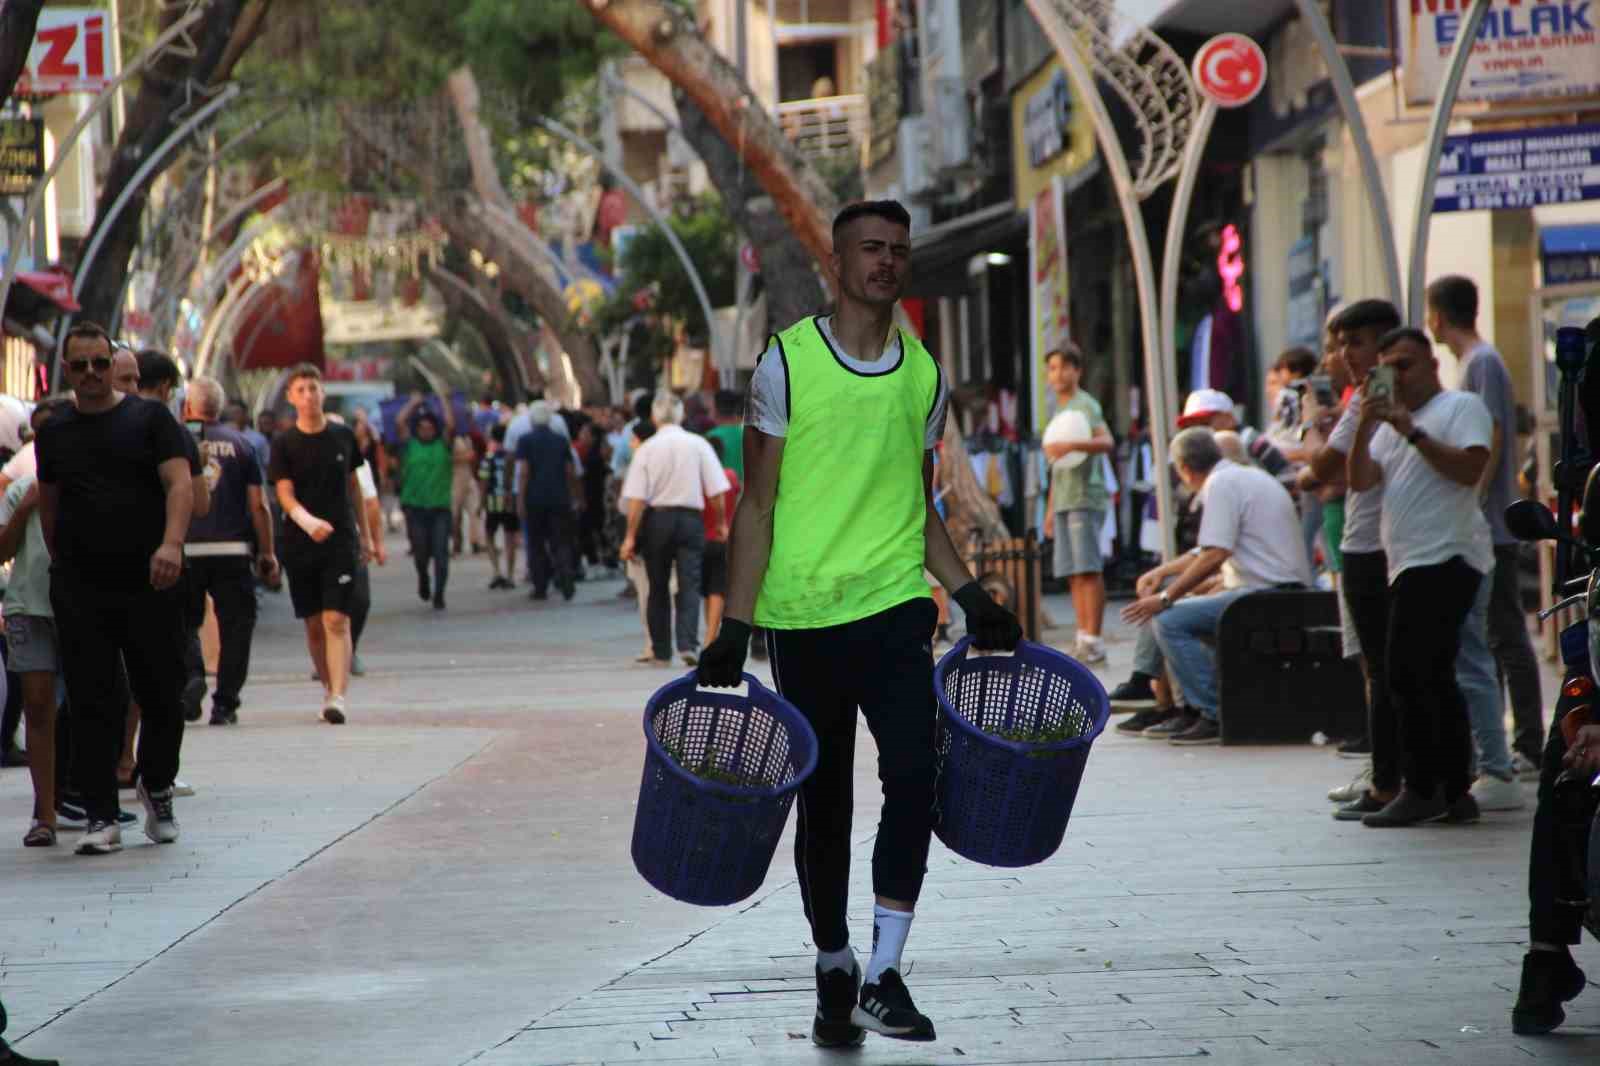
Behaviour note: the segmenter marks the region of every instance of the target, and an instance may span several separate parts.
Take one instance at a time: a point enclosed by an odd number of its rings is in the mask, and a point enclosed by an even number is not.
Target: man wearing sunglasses
[[[182,650],[182,606],[175,590],[182,568],[182,547],[193,511],[192,474],[181,426],[165,406],[117,391],[111,384],[112,344],[103,327],[83,321],[67,332],[63,353],[68,385],[76,391],[77,404],[42,426],[37,437],[41,525],[52,560],[50,597],[62,648],[62,669],[72,710],[75,782],[82,792],[89,823],[77,850],[81,854],[103,854],[121,850],[116,773],[128,703],[118,679],[119,659],[126,664],[128,684],[145,713],[136,788],[146,810],[145,833],[156,843],[172,843],[179,835],[171,804],[182,736],[181,693],[185,678]]]

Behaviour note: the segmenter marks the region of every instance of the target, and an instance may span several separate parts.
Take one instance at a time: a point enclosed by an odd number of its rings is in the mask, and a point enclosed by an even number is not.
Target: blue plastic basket
[[[701,905],[727,905],[749,897],[764,880],[798,788],[815,769],[818,745],[813,729],[798,710],[747,673],[748,696],[735,689],[699,689],[692,674],[659,688],[649,701],[642,720],[647,746],[632,842],[632,857],[639,872],[653,887],[680,901]],[[711,780],[690,771],[704,768],[716,774]]]
[[[1060,652],[1025,640],[1009,655],[970,655],[970,639],[963,639],[936,665],[935,684],[940,710],[937,740],[941,762],[937,835],[952,850],[973,862],[1002,867],[1026,866],[1046,860],[1061,844],[1092,743],[1106,727],[1110,706],[1103,686],[1089,669]],[[998,734],[1020,732],[1030,734],[1065,729],[1068,738],[1047,744],[1003,739]]]

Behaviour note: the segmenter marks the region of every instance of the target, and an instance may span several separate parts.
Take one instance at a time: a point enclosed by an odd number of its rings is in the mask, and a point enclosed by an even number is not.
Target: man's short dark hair
[[[1432,353],[1433,349],[1433,342],[1427,333],[1414,327],[1400,327],[1389,330],[1378,341],[1377,350],[1381,354],[1405,341],[1412,341],[1419,345],[1425,352]]]
[[[143,349],[136,354],[139,370],[139,389],[149,390],[169,385],[175,388],[181,383],[182,377],[181,372],[177,364],[171,357],[156,349]]]
[[[113,354],[116,346],[106,329],[98,323],[87,320],[79,320],[73,324],[64,337],[62,348],[64,354],[73,339],[96,338],[104,342],[108,354]]]
[[[1462,275],[1447,275],[1431,281],[1426,290],[1426,303],[1429,308],[1438,312],[1448,325],[1462,329],[1470,329],[1475,327],[1479,306],[1478,288],[1472,280]]]
[[[717,414],[722,417],[732,417],[740,414],[741,398],[739,393],[733,390],[721,389],[714,394],[714,405]]]
[[[1318,365],[1318,358],[1310,349],[1303,347],[1294,347],[1282,352],[1275,364],[1276,369],[1283,370],[1297,377],[1306,377],[1315,373]]]
[[[1387,300],[1375,299],[1362,299],[1351,304],[1336,316],[1329,325],[1330,331],[1339,332],[1364,328],[1375,328],[1384,334],[1401,326],[1402,318],[1395,306]]]
[[[1083,357],[1080,349],[1073,342],[1066,342],[1063,346],[1053,349],[1045,354],[1044,362],[1047,367],[1053,358],[1061,358],[1068,364],[1080,370],[1083,366]]]
[[[303,378],[310,378],[319,382],[322,382],[322,374],[319,368],[310,362],[304,362],[294,366],[289,372],[284,383],[285,392],[297,381]]]
[[[650,420],[652,416],[652,410],[654,398],[654,392],[646,392],[635,401],[633,409],[634,417],[640,420]]]
[[[875,200],[852,203],[840,210],[833,220],[832,232],[836,240],[842,229],[858,218],[869,216],[879,217],[904,227],[909,230],[911,225],[910,215],[906,208],[895,200]]]
[[[507,434],[507,426],[503,423],[495,423],[491,428],[490,433],[491,439],[497,443],[503,443]]]

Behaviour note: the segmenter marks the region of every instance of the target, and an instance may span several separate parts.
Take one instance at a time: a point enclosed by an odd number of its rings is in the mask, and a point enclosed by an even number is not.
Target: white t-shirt
[[[786,437],[789,417],[787,369],[774,341],[765,351],[750,382],[746,406],[745,424],[769,436]],[[868,361],[859,360],[846,353],[833,332],[830,315],[818,318],[820,331],[841,362],[857,373],[869,376],[891,372],[901,360],[900,329],[891,329],[887,345],[876,360]],[[933,450],[943,438],[949,392],[945,375],[941,372],[935,400],[926,423],[925,450]]]
[[[1201,548],[1223,548],[1232,552],[1222,569],[1225,589],[1255,589],[1291,584],[1312,585],[1312,575],[1299,518],[1292,498],[1280,482],[1259,468],[1222,460],[1211,472],[1202,488],[1203,513],[1197,542]]]
[[[1488,574],[1494,566],[1493,547],[1476,486],[1458,484],[1437,471],[1418,450],[1385,422],[1372,434],[1370,454],[1381,469],[1385,487],[1381,535],[1387,559],[1390,584],[1406,569],[1441,564],[1458,555],[1480,574]],[[1415,424],[1436,441],[1457,448],[1491,448],[1494,423],[1485,404],[1473,393],[1443,390],[1411,415]]]
[[[26,477],[37,477],[37,461],[34,442],[30,440],[6,462],[0,472],[9,482],[14,483]]]
[[[621,494],[623,500],[642,500],[651,507],[679,507],[703,511],[707,497],[718,497],[732,489],[707,439],[669,423],[660,427],[636,452],[628,468]]]
[[[1345,523],[1341,541],[1341,550],[1346,553],[1376,553],[1383,550],[1381,527],[1385,484],[1381,483],[1367,491],[1347,490],[1345,498]],[[1329,437],[1327,446],[1345,455],[1346,461],[1353,448],[1358,424],[1361,394],[1358,390],[1352,397]]]

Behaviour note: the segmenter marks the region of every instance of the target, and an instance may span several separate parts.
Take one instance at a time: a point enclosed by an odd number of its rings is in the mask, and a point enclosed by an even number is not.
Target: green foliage
[[[641,289],[655,288],[654,312],[685,323],[693,343],[704,343],[709,334],[703,311],[686,271],[665,235],[657,227],[644,228],[629,241],[622,256],[617,294],[598,317],[603,328],[614,328],[634,313],[633,295]],[[709,193],[669,216],[669,223],[695,264],[713,308],[732,305],[736,298],[736,259],[739,236],[719,196]]]

